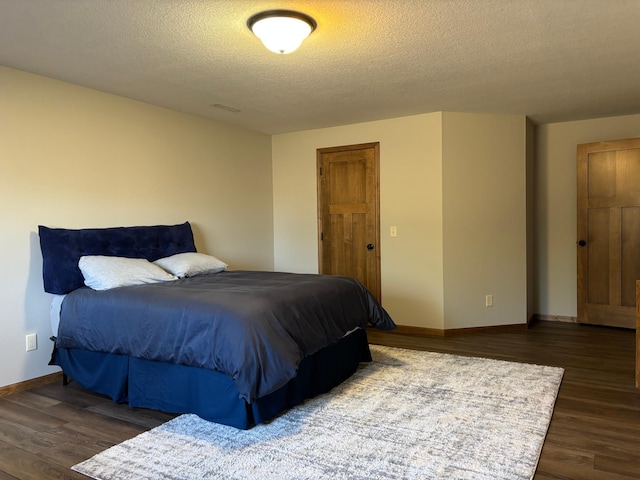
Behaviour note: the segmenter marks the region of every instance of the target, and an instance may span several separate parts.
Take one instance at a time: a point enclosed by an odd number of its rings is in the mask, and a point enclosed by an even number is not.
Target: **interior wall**
[[[527,273],[526,277],[527,285],[527,321],[530,321],[536,313],[536,276],[537,272],[536,267],[537,250],[536,241],[536,217],[535,202],[536,170],[536,128],[532,121],[527,118],[526,125],[526,235],[526,250],[527,254],[526,265]]]
[[[536,278],[535,311],[543,315],[577,317],[577,255],[576,248],[577,216],[576,157],[578,144],[640,137],[640,114],[578,121],[545,124],[537,126],[536,157]]]
[[[456,113],[444,112],[443,117],[443,183],[444,295],[445,329],[527,323],[526,249],[526,120],[525,116]],[[485,303],[486,295],[493,295],[493,307],[487,307]]]
[[[189,220],[193,226],[198,250],[224,258],[233,268],[273,269],[273,239],[271,145],[270,136],[212,122],[203,118],[180,113],[11,69],[0,67],[0,212],[3,223],[0,239],[0,262],[4,272],[0,294],[2,334],[0,338],[0,387],[51,373],[57,369],[47,366],[51,351],[49,309],[51,295],[44,294],[41,273],[42,263],[37,232],[38,224],[54,227],[76,228],[180,223]],[[38,350],[25,353],[26,333],[38,333]]]
[[[397,324],[438,329],[443,329],[442,248],[442,113],[432,113],[421,115],[273,136],[274,246],[274,265],[279,271],[318,273],[316,149],[320,148],[374,142],[380,142],[380,195],[382,303]],[[393,225],[397,226],[397,237],[391,239],[388,228]]]
[[[37,224],[75,228],[123,225],[192,222],[199,250],[220,256],[236,268],[271,269],[317,273],[317,249],[315,153],[317,148],[381,141],[381,235],[383,303],[399,324],[438,329],[474,326],[457,320],[473,313],[474,324],[513,323],[521,309],[496,318],[504,294],[486,278],[478,278],[482,255],[471,276],[479,282],[466,285],[464,280],[447,292],[448,317],[445,327],[444,258],[451,267],[451,251],[463,251],[465,233],[452,237],[450,226],[443,217],[443,202],[465,202],[450,185],[452,158],[467,160],[454,167],[483,177],[489,169],[481,168],[480,157],[491,164],[495,159],[470,149],[472,136],[483,130],[479,115],[436,113],[274,136],[268,136],[6,68],[0,68],[0,209],[4,223],[0,243],[0,257],[6,272],[0,292],[2,331],[0,338],[0,363],[16,367],[0,370],[0,387],[53,372],[46,364],[49,356],[49,295],[43,293]],[[640,114],[537,126],[535,154],[535,274],[533,311],[544,315],[576,316],[576,146],[581,143],[640,137]],[[503,133],[487,132],[498,144],[513,134],[517,144],[522,137],[518,119],[508,120]],[[38,332],[39,348],[34,352],[24,352],[24,334]],[[462,309],[473,293],[473,306],[463,316],[454,299],[462,300]],[[447,270],[447,284],[461,276],[462,268]],[[484,294],[494,294],[494,309],[484,307]],[[519,186],[520,160],[513,177],[501,175]],[[481,202],[476,209],[480,218],[490,206]],[[389,238],[390,225],[398,226],[398,238]],[[517,261],[513,275],[520,277],[521,261]],[[476,313],[492,313],[487,319]]]

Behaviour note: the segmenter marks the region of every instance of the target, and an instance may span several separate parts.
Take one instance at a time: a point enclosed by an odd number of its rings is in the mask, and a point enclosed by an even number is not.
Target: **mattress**
[[[61,309],[62,303],[66,295],[53,295],[50,307],[50,320],[52,336],[57,338],[59,329]]]
[[[56,347],[117,354],[154,361],[166,362],[223,372],[233,379],[242,397],[249,402],[275,391],[293,378],[302,359],[341,339],[345,333],[357,327],[365,328],[369,323],[379,328],[393,328],[394,324],[383,309],[360,283],[348,277],[252,271],[232,271],[181,279],[176,281],[132,286],[99,291],[83,288],[69,293],[62,304],[61,319],[56,342]]]

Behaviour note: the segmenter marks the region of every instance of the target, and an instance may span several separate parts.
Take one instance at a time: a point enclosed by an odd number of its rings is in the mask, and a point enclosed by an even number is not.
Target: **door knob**
[[[580,240],[578,243],[579,246],[584,247],[586,245],[586,241],[584,240]]]
[[[372,244],[368,244],[366,248],[369,250],[373,250],[374,249],[374,245]]]

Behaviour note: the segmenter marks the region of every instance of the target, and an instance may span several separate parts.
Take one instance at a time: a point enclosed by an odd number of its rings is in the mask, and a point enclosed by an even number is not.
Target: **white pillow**
[[[95,290],[106,290],[112,288],[176,280],[177,278],[156,265],[145,259],[108,256],[82,256],[79,261],[79,267],[84,277],[84,284]]]
[[[214,273],[218,273],[227,269],[228,265],[219,259],[213,256],[194,252],[188,252],[174,255],[157,260],[154,263],[174,275],[180,278],[195,276],[201,274]]]

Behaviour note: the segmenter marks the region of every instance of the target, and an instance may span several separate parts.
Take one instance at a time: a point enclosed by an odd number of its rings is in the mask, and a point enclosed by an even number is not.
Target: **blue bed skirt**
[[[304,400],[328,391],[345,380],[355,372],[360,362],[371,360],[366,331],[359,329],[335,343],[302,360],[299,366],[297,376],[278,390],[249,404],[241,398],[232,380],[225,374],[206,369],[153,361],[120,355],[73,349],[56,349],[51,363],[61,367],[64,373],[84,388],[108,396],[116,403],[127,403],[132,407],[150,408],[173,413],[195,413],[204,419],[242,429],[246,429],[269,420],[283,411],[300,403]]]

